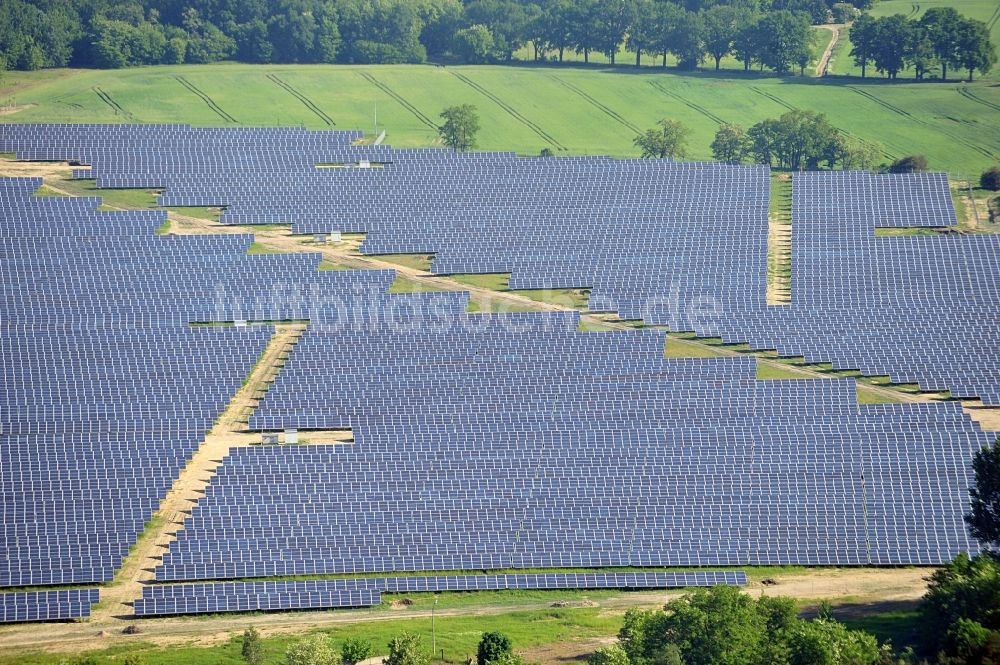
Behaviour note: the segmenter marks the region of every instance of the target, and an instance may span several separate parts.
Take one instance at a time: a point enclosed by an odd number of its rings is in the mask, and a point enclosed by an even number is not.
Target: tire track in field
[[[777,96],[767,92],[755,86],[749,86],[750,89],[757,94],[762,96],[790,111],[798,111],[799,109]],[[847,131],[835,126],[835,130],[840,134],[844,136],[853,138],[869,146],[873,145],[873,143]],[[882,155],[888,159],[895,160],[897,155],[888,151],[884,145],[880,148]],[[892,147],[899,149],[898,145]]]
[[[910,11],[906,16],[907,19],[912,19],[919,13],[920,9],[920,4],[911,4]]]
[[[451,70],[450,73],[461,81],[498,105],[506,112],[531,130],[544,140],[560,150],[565,151],[566,147],[539,126],[524,116],[497,96],[465,76]]]
[[[703,115],[718,124],[725,124],[725,121],[718,116],[701,106],[690,101],[674,91],[670,90],[658,81],[647,81],[650,85],[664,94],[687,106],[698,113]]]
[[[995,8],[993,13],[986,23],[988,30],[992,31],[998,20],[1000,20],[1000,3]]]
[[[847,86],[847,88],[867,99],[898,115],[946,136],[968,148],[975,151],[988,158],[994,158],[996,154],[979,145],[955,135],[942,128],[936,126],[911,114],[907,111],[888,102],[874,95],[867,91],[851,86]]]
[[[356,72],[373,85],[396,101],[413,115],[421,122],[435,131],[439,129],[438,125],[432,120],[404,98],[398,94],[385,84],[379,81],[366,72]]]
[[[291,85],[274,74],[268,74],[267,78],[300,101],[305,107],[318,117],[328,126],[335,126],[336,124],[330,116],[329,116],[306,96]]]
[[[549,74],[548,77],[582,98],[587,102],[626,128],[639,134],[642,130],[637,126],[629,121],[612,109],[603,104],[591,96],[579,87],[564,80],[554,75]]]
[[[99,87],[95,86],[92,89],[101,101],[111,108],[115,115],[120,115],[129,119],[134,119],[134,117],[119,104],[105,91]]]
[[[977,96],[966,86],[958,86],[956,89],[959,94],[972,101],[988,107],[996,111],[1000,111],[1000,104],[996,104],[983,99]]]
[[[189,82],[186,78],[179,76],[173,77],[183,86],[191,92],[203,100],[207,104],[209,108],[225,121],[236,124],[240,124],[236,119],[225,111],[205,93]]]
[[[749,86],[750,90],[757,94],[766,98],[790,111],[795,111],[800,109],[786,102],[780,98],[755,86]]]

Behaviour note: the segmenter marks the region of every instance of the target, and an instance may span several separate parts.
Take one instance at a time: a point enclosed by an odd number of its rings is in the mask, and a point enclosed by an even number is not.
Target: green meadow
[[[467,102],[477,106],[482,120],[478,148],[536,155],[545,147],[557,154],[637,155],[632,138],[664,117],[683,121],[691,130],[688,159],[711,159],[710,144],[720,122],[751,124],[794,108],[824,111],[841,130],[884,145],[886,160],[920,152],[928,156],[932,168],[971,176],[1000,161],[1000,89],[990,81],[935,83],[889,82],[874,78],[747,75],[737,70],[684,73],[669,69],[570,65],[454,66],[416,65],[356,66],[310,65],[247,65],[226,63],[200,66],[163,66],[116,70],[68,70],[5,73],[0,81],[0,103],[21,109],[0,117],[5,122],[187,123],[199,126],[302,126],[314,129],[361,129],[368,137],[385,130],[387,143],[403,147],[436,145],[438,115],[444,107]]]

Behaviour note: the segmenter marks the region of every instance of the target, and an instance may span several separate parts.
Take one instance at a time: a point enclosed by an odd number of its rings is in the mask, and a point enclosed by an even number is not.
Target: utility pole
[[[432,648],[431,653],[436,655],[436,631],[435,614],[436,608],[438,601],[438,597],[435,593],[434,599],[434,603],[432,607]]]

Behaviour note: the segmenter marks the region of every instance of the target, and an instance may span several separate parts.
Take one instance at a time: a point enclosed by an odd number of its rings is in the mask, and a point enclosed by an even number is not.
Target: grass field
[[[6,73],[0,83],[0,99],[23,110],[1,116],[6,122],[182,122],[200,126],[253,125],[298,125],[314,128],[358,129],[374,133],[376,105],[379,131],[386,130],[388,142],[400,146],[435,145],[437,116],[445,106],[460,103],[476,104],[481,115],[480,150],[512,150],[531,156],[548,147],[558,154],[637,155],[632,140],[638,132],[666,116],[690,126],[689,159],[711,159],[709,145],[720,122],[750,124],[795,108],[823,111],[844,131],[884,144],[887,160],[916,152],[928,155],[932,167],[961,175],[976,174],[1000,160],[1000,89],[988,81],[969,83],[892,83],[875,79],[748,76],[736,71],[687,73],[651,69],[557,66],[262,66],[219,64],[202,66],[150,67],[113,71],[79,70]],[[275,75],[309,99],[337,124],[333,127],[267,76]],[[208,105],[192,88],[209,98],[222,114]],[[110,96],[126,116],[101,99]]]

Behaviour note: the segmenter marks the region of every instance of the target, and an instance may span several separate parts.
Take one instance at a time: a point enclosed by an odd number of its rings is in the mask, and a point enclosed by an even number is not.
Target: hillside
[[[632,137],[664,116],[682,121],[692,129],[689,159],[710,159],[709,145],[720,122],[750,125],[796,107],[826,112],[841,130],[884,145],[887,160],[916,152],[928,155],[932,168],[972,176],[1000,159],[1000,89],[989,83],[888,83],[877,79],[745,77],[736,72],[683,74],[623,68],[504,66],[274,66],[219,64],[202,66],[148,67],[114,71],[56,70],[31,73],[9,72],[0,83],[0,98],[8,108],[3,119],[10,122],[183,122],[198,126],[273,125],[365,130],[387,130],[387,142],[400,146],[434,145],[439,111],[450,104],[471,103],[479,108],[483,126],[478,149],[511,150],[530,155],[548,147],[558,154],[636,155]]]

